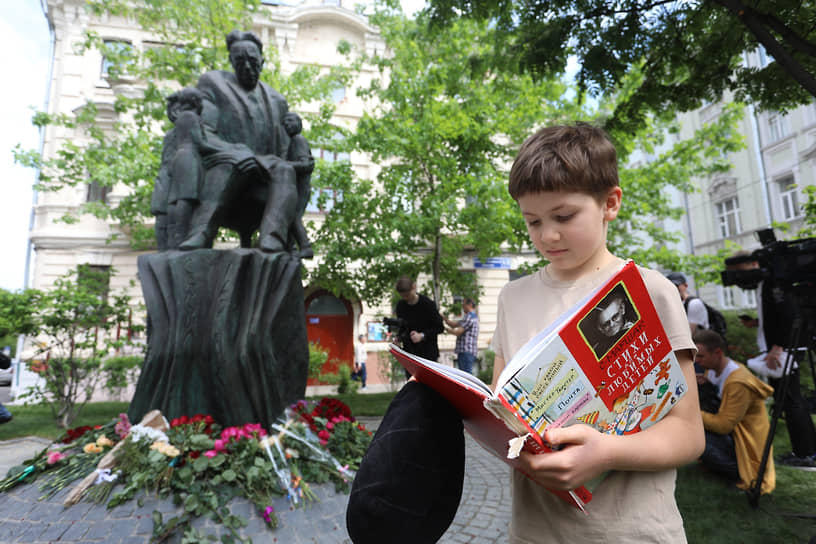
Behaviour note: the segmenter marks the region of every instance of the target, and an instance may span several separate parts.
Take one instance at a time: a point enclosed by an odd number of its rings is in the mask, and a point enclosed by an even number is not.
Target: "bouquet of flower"
[[[125,415],[99,428],[80,428],[69,430],[59,444],[55,443],[24,466],[13,469],[5,480],[0,481],[0,492],[49,474],[42,487],[49,496],[80,478],[85,478],[66,499],[66,505],[81,499],[107,503],[109,508],[133,499],[138,491],[154,492],[163,497],[172,496],[176,504],[184,506],[182,513],[165,521],[160,514],[154,517],[154,537],[160,540],[179,530],[188,532],[193,518],[206,515],[228,528],[233,537],[240,540],[237,530],[247,522],[230,513],[226,505],[235,496],[242,496],[253,502],[269,526],[276,527],[277,519],[270,503],[273,496],[287,496],[295,507],[314,498],[308,484],[333,481],[338,490],[346,490],[371,439],[371,433],[355,421],[348,406],[337,400],[327,398],[315,403],[300,401],[286,410],[284,418],[267,430],[255,423],[223,428],[209,415],[183,416],[168,422],[159,415],[133,426]]]

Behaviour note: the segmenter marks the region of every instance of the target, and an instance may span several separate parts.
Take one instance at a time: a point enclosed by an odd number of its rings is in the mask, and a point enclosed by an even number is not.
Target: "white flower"
[[[158,442],[169,442],[167,435],[163,432],[159,430],[138,424],[131,427],[129,436],[132,440],[137,441],[145,440],[151,443]]]

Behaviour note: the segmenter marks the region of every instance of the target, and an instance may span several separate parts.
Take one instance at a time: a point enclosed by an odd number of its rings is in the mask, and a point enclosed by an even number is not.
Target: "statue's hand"
[[[235,167],[242,173],[247,174],[259,169],[261,169],[261,166],[254,154],[241,158],[236,164]]]

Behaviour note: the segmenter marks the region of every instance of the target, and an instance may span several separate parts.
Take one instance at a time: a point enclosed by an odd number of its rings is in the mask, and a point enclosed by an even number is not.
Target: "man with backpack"
[[[711,330],[717,333],[725,340],[726,326],[724,316],[717,310],[709,306],[698,297],[689,294],[687,281],[684,275],[678,272],[671,272],[665,276],[677,287],[686,312],[691,332],[693,336],[700,330]],[[701,409],[713,413],[717,413],[721,401],[719,389],[706,378],[704,369],[695,361],[695,371],[697,379],[699,401]]]
[[[677,288],[685,307],[692,335],[701,329],[708,329],[716,332],[725,338],[726,328],[726,323],[723,315],[716,309],[708,305],[698,297],[689,294],[688,289],[688,284],[684,275],[677,272],[672,272],[666,275],[666,276]]]

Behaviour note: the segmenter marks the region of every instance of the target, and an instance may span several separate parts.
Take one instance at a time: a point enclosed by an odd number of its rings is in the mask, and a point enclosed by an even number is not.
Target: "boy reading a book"
[[[511,543],[578,542],[686,542],[683,523],[674,499],[676,467],[697,459],[705,446],[703,429],[695,388],[691,388],[662,420],[642,432],[628,435],[607,435],[581,424],[547,430],[543,438],[560,450],[538,455],[522,451],[521,462],[528,477],[515,470],[512,475],[513,505],[509,534]],[[625,263],[606,248],[607,225],[618,215],[622,198],[617,173],[616,149],[603,131],[587,124],[543,128],[525,141],[510,171],[509,192],[518,203],[532,243],[549,264],[533,274],[507,284],[500,293],[497,324],[492,344],[495,351],[494,384],[505,365],[526,342],[607,279]],[[661,273],[645,268],[639,269],[688,384],[696,382],[692,363],[695,350],[684,310],[674,287]],[[571,490],[607,473],[594,490],[587,516],[544,489]]]

